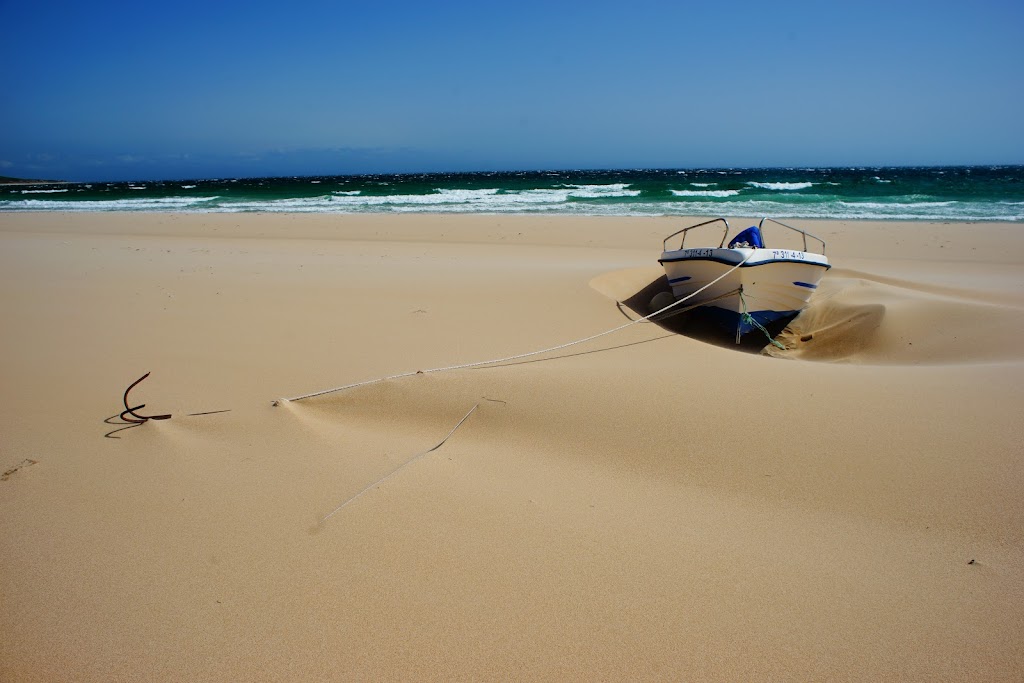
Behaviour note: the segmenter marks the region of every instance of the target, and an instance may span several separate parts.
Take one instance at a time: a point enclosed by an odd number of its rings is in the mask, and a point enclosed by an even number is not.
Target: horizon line
[[[697,171],[710,171],[805,170],[810,171],[833,170],[964,168],[1015,168],[1024,167],[1024,163],[954,163],[950,164],[852,164],[826,165],[728,166],[699,165],[691,166],[613,167],[511,168],[499,170],[453,170],[322,173],[299,174],[182,176],[105,180],[78,180],[25,178],[0,175],[0,186],[62,184],[212,181],[223,180],[293,179],[386,176],[490,175],[529,173],[575,173]]]

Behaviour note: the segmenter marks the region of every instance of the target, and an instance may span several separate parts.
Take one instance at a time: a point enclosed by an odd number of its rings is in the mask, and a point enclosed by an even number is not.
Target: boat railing
[[[724,225],[724,232],[719,247],[720,248],[724,245],[730,228],[725,218],[717,218],[712,220],[704,222],[684,228],[671,234],[664,239],[663,244],[663,251],[668,251],[669,249],[667,245],[668,241],[674,237],[681,234],[682,238],[680,244],[679,249],[683,249],[685,244],[686,235],[690,230],[720,222]]]
[[[789,229],[799,233],[802,235],[803,243],[803,251],[808,252],[807,239],[809,237],[819,242],[821,246],[821,254],[825,255],[825,242],[816,236],[803,230],[770,218],[765,217],[761,221],[758,227],[761,231],[763,236],[763,229],[766,222],[770,222]]]

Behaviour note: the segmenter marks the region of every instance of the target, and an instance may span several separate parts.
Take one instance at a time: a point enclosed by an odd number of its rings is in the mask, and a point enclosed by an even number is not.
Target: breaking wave
[[[746,185],[762,189],[785,191],[792,191],[806,189],[812,187],[816,183],[808,182],[763,182],[749,181]]]
[[[216,201],[219,197],[164,197],[162,198],[143,198],[133,199],[65,201],[29,199],[4,203],[2,209],[26,211],[45,211],[49,210],[89,212],[98,211],[202,211]]]
[[[722,198],[736,196],[740,194],[740,190],[673,190],[669,190],[674,196],[681,197],[715,197]]]

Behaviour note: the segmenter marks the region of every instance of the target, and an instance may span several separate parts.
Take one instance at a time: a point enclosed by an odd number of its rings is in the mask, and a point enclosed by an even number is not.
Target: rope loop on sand
[[[646,316],[628,322],[619,326],[590,336],[547,348],[500,358],[422,370],[411,371],[363,381],[284,399],[284,401],[293,402],[307,399],[390,380],[422,374],[442,372],[479,367],[512,361],[557,351],[594,340],[620,331],[638,323],[646,322],[680,305],[714,285],[745,264],[756,251],[752,250],[745,258],[711,281],[684,297]],[[730,292],[722,297],[736,293]],[[272,403],[277,406],[278,401]]]

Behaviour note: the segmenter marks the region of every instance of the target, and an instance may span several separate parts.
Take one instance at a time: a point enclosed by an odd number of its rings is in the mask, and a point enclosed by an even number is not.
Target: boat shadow
[[[735,332],[723,327],[720,322],[706,306],[676,313],[671,309],[664,315],[649,320],[666,331],[720,347],[747,353],[758,354],[772,344],[772,340],[786,328],[792,317],[776,321],[766,326],[769,336],[753,331],[743,336],[740,343],[736,343]],[[628,298],[620,302],[621,306],[627,308],[639,317],[645,317],[671,303],[673,296],[666,276],[662,275]]]

